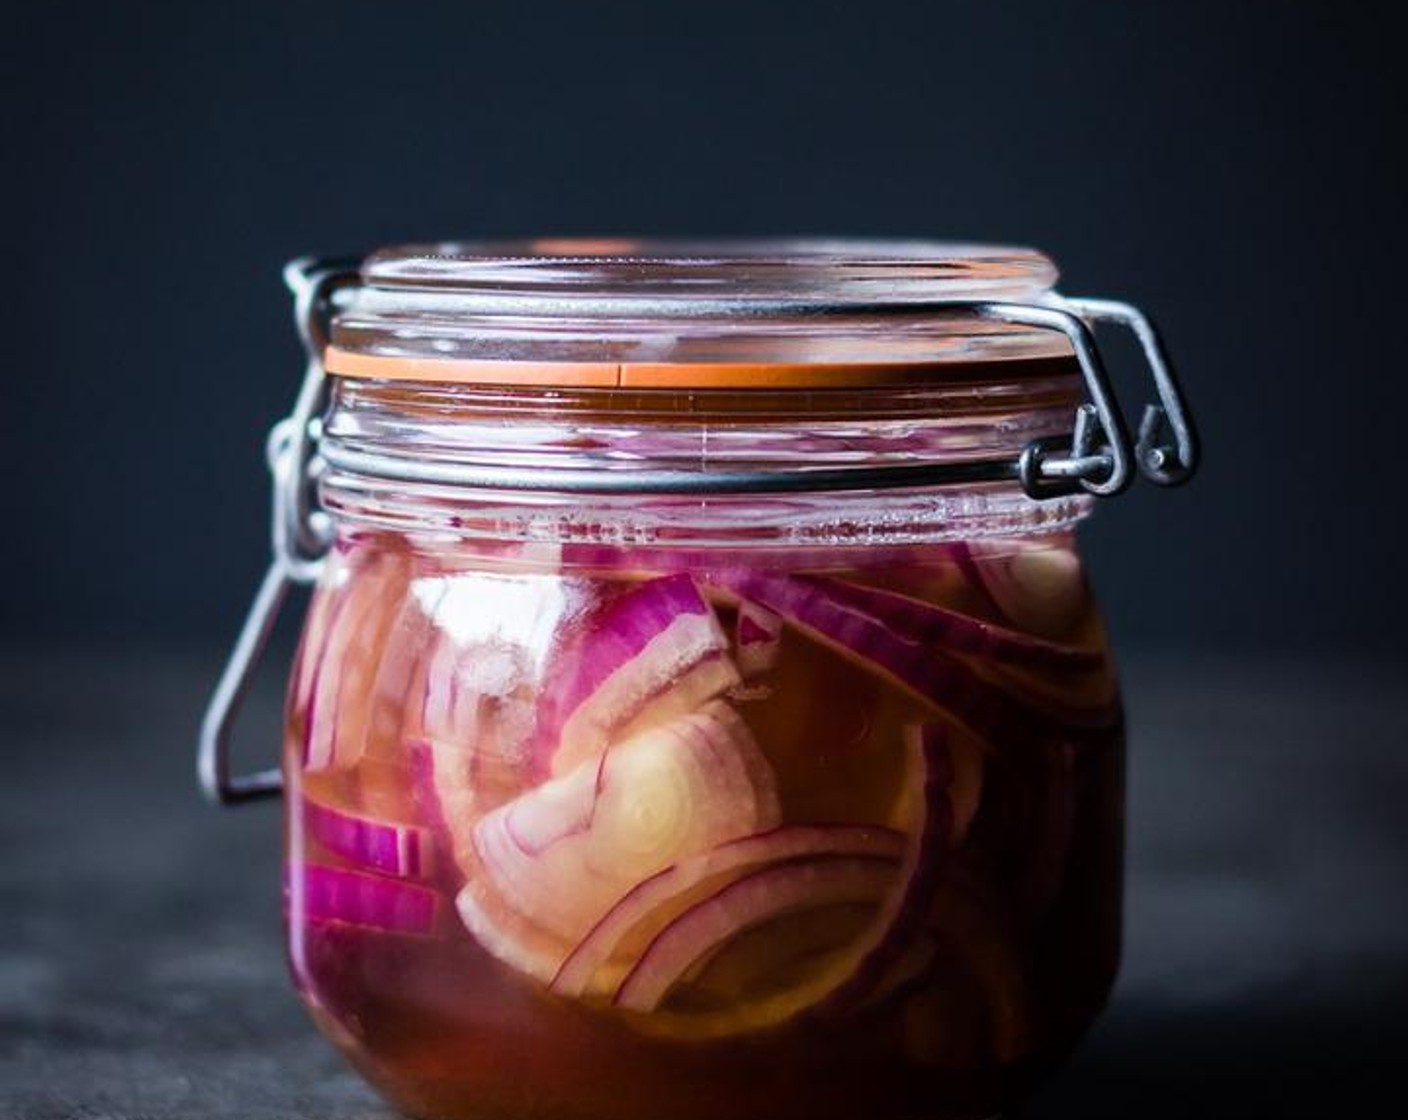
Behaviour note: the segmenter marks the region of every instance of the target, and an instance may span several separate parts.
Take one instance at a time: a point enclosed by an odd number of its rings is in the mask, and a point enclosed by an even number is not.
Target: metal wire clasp
[[[1156,327],[1143,313],[1130,304],[1106,299],[1068,298],[1066,303],[1088,320],[1112,322],[1130,329],[1141,346],[1155,384],[1158,402],[1147,404],[1141,419],[1135,448],[1140,472],[1153,483],[1166,486],[1180,485],[1188,480],[1196,469],[1199,452],[1197,435],[1185,397]]]
[[[272,427],[265,450],[272,481],[271,561],[204,714],[199,734],[198,772],[201,789],[211,802],[229,804],[278,794],[283,786],[278,767],[232,777],[229,761],[231,731],[290,587],[315,580],[332,537],[329,517],[316,508],[316,482],[321,468],[316,452],[322,413],[327,398],[322,356],[336,292],[356,280],[356,261],[303,258],[290,263],[284,270],[285,282],[294,296],[296,325],[308,358],[304,376],[292,413]]]

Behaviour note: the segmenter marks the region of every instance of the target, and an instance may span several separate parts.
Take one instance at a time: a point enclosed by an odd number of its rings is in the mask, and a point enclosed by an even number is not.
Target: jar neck
[[[378,527],[420,534],[519,540],[687,544],[718,547],[857,546],[918,543],[990,535],[1054,531],[1082,518],[1092,503],[1083,495],[1032,501],[1015,481],[968,481],[890,489],[794,490],[784,493],[727,493],[711,489],[710,480],[747,474],[770,484],[811,472],[942,467],[961,473],[984,464],[1012,463],[1031,441],[1067,434],[1079,390],[1078,375],[1059,369],[1044,376],[1001,376],[878,390],[604,391],[415,384],[335,378],[322,438],[330,463],[320,482],[321,501],[342,527]],[[393,477],[375,464],[392,461],[516,479],[513,490]],[[554,488],[553,479],[569,475],[609,479],[616,493],[569,493]],[[664,474],[689,481],[689,494],[644,493],[648,481]]]

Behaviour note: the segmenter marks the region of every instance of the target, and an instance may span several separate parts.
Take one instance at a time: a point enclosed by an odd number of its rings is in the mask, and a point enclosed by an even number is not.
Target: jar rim
[[[996,245],[897,239],[774,238],[705,240],[573,239],[410,245],[385,248],[367,258],[332,324],[326,369],[343,377],[508,385],[664,389],[847,388],[990,376],[992,363],[1031,363],[1034,377],[1070,356],[1065,340],[1043,331],[986,318],[976,310],[982,304],[1042,304],[1054,298],[1055,265],[1036,250]]]
[[[487,297],[517,297],[518,313],[532,314],[561,299],[600,307],[603,300],[622,299],[649,311],[682,314],[719,304],[810,307],[820,301],[843,304],[899,303],[961,297],[1016,297],[1053,286],[1058,275],[1053,261],[1034,249],[1004,245],[922,239],[793,237],[789,238],[660,239],[644,238],[547,238],[517,241],[452,242],[393,246],[375,252],[362,263],[363,283],[383,288],[446,290]]]

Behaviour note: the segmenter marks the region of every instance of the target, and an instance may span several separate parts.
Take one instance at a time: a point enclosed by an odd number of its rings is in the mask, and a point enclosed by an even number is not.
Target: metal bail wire
[[[296,325],[308,357],[304,377],[292,414],[273,427],[265,449],[272,481],[271,561],[205,711],[199,733],[198,776],[202,792],[213,803],[230,804],[278,795],[282,788],[281,771],[276,767],[235,777],[230,774],[230,741],[233,727],[291,586],[315,580],[332,536],[328,516],[316,508],[315,484],[320,470],[317,454],[318,420],[327,396],[322,357],[335,291],[356,281],[355,261],[322,261],[306,258],[288,264],[283,278],[294,296]]]
[[[1197,468],[1198,442],[1191,415],[1156,328],[1136,307],[1112,300],[1056,297],[1037,305],[954,299],[871,305],[828,303],[780,305],[782,311],[820,315],[915,316],[960,311],[1001,322],[1059,332],[1067,338],[1079,363],[1087,399],[1076,409],[1070,438],[1031,441],[1016,459],[819,468],[802,466],[785,471],[657,470],[550,470],[424,461],[410,456],[348,448],[322,437],[321,418],[328,386],[322,359],[337,293],[358,283],[359,260],[303,258],[288,265],[283,278],[294,296],[296,325],[307,354],[306,372],[291,414],[272,428],[266,449],[272,481],[271,562],[208,705],[200,730],[198,768],[202,790],[211,801],[228,804],[279,794],[283,784],[277,767],[233,778],[229,771],[230,734],[291,585],[315,581],[331,539],[331,520],[317,505],[316,485],[325,467],[392,481],[445,484],[504,491],[540,490],[584,494],[739,494],[811,491],[880,490],[962,483],[1018,481],[1027,495],[1038,500],[1083,490],[1095,496],[1113,496],[1127,488],[1136,470],[1160,486],[1184,483]],[[1139,342],[1154,382],[1158,402],[1146,405],[1134,443],[1104,365],[1090,323],[1109,322],[1129,328]],[[738,313],[759,313],[757,303],[742,303]]]
[[[651,468],[554,468],[434,461],[394,451],[367,450],[328,436],[319,445],[319,461],[334,471],[385,481],[503,491],[531,491],[586,495],[709,495],[881,490],[1018,480],[1029,497],[1040,500],[1083,490],[1099,497],[1123,492],[1134,476],[1134,453],[1127,426],[1089,325],[1057,296],[1050,303],[1026,304],[950,299],[898,304],[812,303],[767,305],[765,311],[813,316],[844,315],[893,318],[963,312],[986,319],[1061,333],[1069,341],[1082,373],[1087,399],[1075,412],[1071,438],[1033,441],[1015,458],[821,467],[799,465],[783,470]],[[756,302],[711,299],[708,306],[718,314],[763,314]],[[635,314],[670,314],[670,300],[643,300],[628,307]],[[598,300],[592,305],[604,311],[627,307],[617,301]]]
[[[1199,453],[1198,437],[1181,385],[1168,358],[1160,333],[1147,316],[1130,304],[1106,299],[1073,298],[1066,300],[1078,313],[1091,320],[1112,322],[1127,328],[1134,334],[1141,347],[1155,383],[1158,403],[1147,404],[1140,422],[1136,452],[1141,473],[1152,482],[1166,486],[1180,485],[1189,480],[1196,469]]]

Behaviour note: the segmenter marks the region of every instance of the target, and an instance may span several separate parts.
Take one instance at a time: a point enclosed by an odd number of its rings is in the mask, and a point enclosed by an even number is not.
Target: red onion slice
[[[783,620],[778,614],[756,603],[745,600],[739,603],[735,628],[735,655],[739,671],[745,679],[757,677],[774,667],[780,654]]]
[[[816,584],[901,633],[945,650],[1026,667],[1062,672],[1083,672],[1103,668],[1105,658],[1102,650],[1053,642],[982,620],[906,595],[834,579],[815,577]]]
[[[366,735],[366,754],[392,758],[399,752],[405,729],[408,709],[414,707],[412,698],[423,694],[417,683],[425,673],[427,660],[438,647],[430,616],[425,607],[414,594],[407,594],[389,625],[379,664],[370,691]]]
[[[1055,710],[1042,699],[1005,691],[962,662],[876,618],[818,580],[803,576],[776,575],[752,570],[732,569],[713,571],[709,580],[741,599],[755,600],[784,617],[805,633],[859,665],[900,686],[927,705],[962,723],[980,738],[990,741],[1021,737],[1035,729],[1048,729],[1056,723],[1079,727],[1108,725],[1111,713],[1104,709]]]
[[[417,799],[424,812],[443,822],[457,863],[467,871],[475,862],[470,850],[470,830],[479,818],[524,790],[532,741],[536,733],[536,711],[532,690],[532,675],[520,648],[486,642],[460,642],[447,630],[439,632],[425,661],[421,700],[402,729],[413,752]]]
[[[547,983],[561,964],[565,950],[563,941],[524,916],[508,908],[489,891],[473,890],[467,886],[456,895],[456,907],[461,923],[477,943],[493,957],[519,972]]]
[[[846,903],[879,902],[893,890],[899,871],[898,860],[873,857],[813,857],[776,864],[734,881],[717,894],[686,911],[657,936],[617,990],[613,1003],[631,1011],[653,1011],[692,967],[740,933],[798,909]]]
[[[327,585],[319,587],[314,593],[295,657],[290,689],[289,706],[292,713],[305,721],[302,730],[302,751],[305,764],[311,739],[311,726],[315,713],[314,699],[319,675],[324,660],[326,635],[340,607],[346,584],[339,585],[330,581]]]
[[[626,741],[571,772],[532,789],[479,819],[470,830],[475,867],[459,899],[461,917],[491,952],[549,982],[571,950],[632,886],[677,861],[735,838],[777,826],[781,814],[770,767],[739,715],[717,701],[700,711]],[[506,943],[525,923],[560,942],[556,953]]]
[[[698,1037],[744,1033],[770,1027],[804,1013],[825,1017],[845,1012],[878,991],[891,990],[893,973],[904,974],[932,907],[936,883],[947,861],[953,831],[947,794],[953,778],[950,741],[940,725],[911,733],[906,742],[910,763],[908,819],[913,830],[899,860],[893,847],[883,856],[814,856],[771,864],[732,881],[702,901],[695,901],[658,933],[617,990],[614,1002],[625,1009],[654,1012],[636,1023],[650,1031],[656,1018],[668,1032]],[[877,916],[864,934],[833,957],[820,974],[790,990],[724,1011],[701,1014],[659,1011],[659,1005],[702,959],[715,951],[724,952],[733,936],[786,913],[799,913],[845,901],[875,904]],[[835,864],[870,863],[870,869],[834,870]]]
[[[335,597],[328,606],[323,631],[317,646],[309,646],[312,656],[306,687],[306,703],[303,709],[305,721],[301,763],[305,770],[314,771],[326,768],[332,760],[336,722],[337,674],[335,654],[339,654],[347,639],[339,637],[346,632],[340,628],[341,617],[347,605],[347,587],[343,586],[333,593]],[[304,640],[311,640],[311,632]]]
[[[956,555],[957,561],[970,578],[983,587],[999,610],[1018,628],[1036,634],[1055,637],[1067,635],[1084,614],[1088,600],[1088,590],[1079,557],[1073,549],[1019,538],[968,541]]]
[[[364,751],[371,710],[370,696],[386,636],[402,604],[409,578],[409,558],[398,552],[379,552],[366,561],[364,567],[354,567],[346,576],[348,582],[327,631],[311,702],[304,768],[313,771],[354,766]]]
[[[709,605],[687,573],[680,573],[640,584],[610,605],[592,624],[581,644],[572,647],[558,671],[562,684],[553,695],[544,698],[544,732],[541,739],[550,755],[545,768],[555,775],[564,774],[605,749],[653,701],[664,698],[672,714],[696,708],[740,682],[737,671],[728,657],[729,645]]]
[[[621,977],[597,978],[598,971],[611,959],[626,936],[637,937],[647,922],[662,926],[671,916],[671,905],[704,882],[733,871],[809,856],[858,856],[900,859],[906,845],[904,834],[882,827],[838,825],[783,826],[731,841],[702,854],[680,862],[635,886],[606,914],[568,956],[550,985],[559,994],[575,996],[612,989]]]
[[[371,929],[410,934],[430,934],[436,930],[441,907],[441,896],[432,890],[399,880],[315,864],[301,864],[287,869],[285,879],[286,903],[292,916],[314,921],[340,921]]]
[[[352,813],[311,799],[305,790],[301,797],[304,827],[308,835],[328,852],[372,871],[401,878],[425,878],[431,874],[432,849],[428,832],[418,826],[383,821]]]

